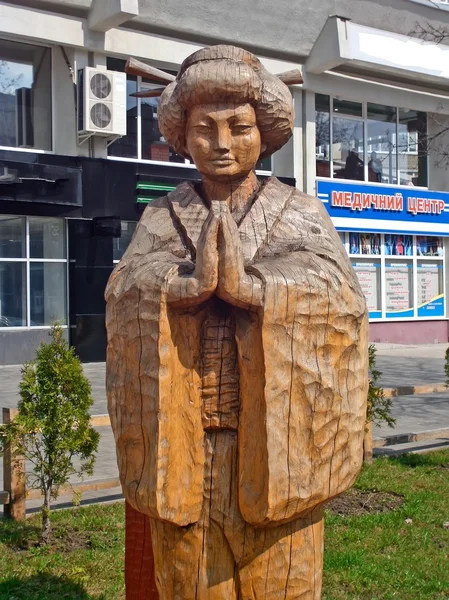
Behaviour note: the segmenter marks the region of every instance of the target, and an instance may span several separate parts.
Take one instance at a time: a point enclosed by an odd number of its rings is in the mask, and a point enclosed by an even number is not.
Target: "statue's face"
[[[260,133],[256,123],[256,115],[254,109],[249,103],[232,106],[212,104],[197,105],[190,110],[188,114],[186,133],[186,147],[200,173],[205,177],[216,181],[231,180],[237,180],[245,177],[255,166],[262,150]]]

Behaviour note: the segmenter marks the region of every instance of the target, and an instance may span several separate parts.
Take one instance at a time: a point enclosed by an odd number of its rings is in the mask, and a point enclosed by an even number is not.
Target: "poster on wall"
[[[418,316],[436,317],[440,317],[444,315],[444,296],[441,292],[442,288],[442,283],[443,265],[437,263],[423,262],[417,267]]]
[[[410,317],[414,316],[412,297],[412,287],[411,283],[412,265],[407,262],[400,262],[396,263],[386,263],[385,276],[386,308],[386,318]]]
[[[379,283],[380,267],[380,263],[358,262],[352,263],[366,300],[370,318],[381,318],[382,314],[379,308],[380,288]]]

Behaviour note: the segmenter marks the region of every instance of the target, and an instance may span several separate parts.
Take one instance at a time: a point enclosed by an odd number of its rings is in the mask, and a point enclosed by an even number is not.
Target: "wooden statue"
[[[195,600],[229,600],[320,599],[321,592],[323,541],[322,503],[351,487],[361,467],[367,396],[367,314],[364,297],[343,246],[321,201],[271,178],[261,184],[253,171],[259,158],[269,156],[290,138],[293,125],[292,97],[281,77],[292,83],[292,73],[277,78],[266,71],[254,55],[236,47],[218,46],[201,50],[186,59],[177,76],[162,92],[158,114],[161,132],[177,152],[193,160],[202,177],[201,184],[183,183],[167,196],[153,201],[145,210],[130,245],[110,279],[106,292],[108,341],[107,388],[122,486],[140,536],[129,533],[127,549],[127,599]],[[139,558],[147,545],[146,560]]]

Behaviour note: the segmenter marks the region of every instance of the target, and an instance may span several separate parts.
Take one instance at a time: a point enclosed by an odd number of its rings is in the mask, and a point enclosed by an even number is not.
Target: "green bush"
[[[446,379],[445,381],[446,385],[446,387],[449,387],[449,347],[446,351],[445,356],[445,362],[444,367]]]
[[[32,465],[32,471],[26,473],[27,486],[40,490],[43,496],[41,543],[47,543],[50,535],[50,517],[51,499],[57,499],[61,487],[67,484],[71,475],[76,474],[80,476],[92,473],[100,435],[90,425],[89,410],[93,402],[89,380],[84,375],[80,361],[63,336],[63,329],[58,325],[54,325],[50,332],[51,343],[43,343],[37,351],[36,359],[23,365],[17,418],[9,424],[1,427],[4,436],[0,438],[10,443],[13,455],[25,457]],[[78,468],[74,464],[74,459],[78,460]]]
[[[396,421],[391,415],[391,410],[392,402],[390,398],[386,398],[383,389],[379,384],[382,373],[376,367],[376,349],[374,344],[370,344],[369,349],[369,387],[368,394],[367,417],[367,423],[372,423],[379,426],[385,423],[390,427],[394,427]]]

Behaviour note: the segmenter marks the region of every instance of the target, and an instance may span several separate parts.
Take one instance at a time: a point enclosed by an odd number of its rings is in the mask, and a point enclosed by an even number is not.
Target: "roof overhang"
[[[441,45],[402,35],[360,25],[340,17],[335,16],[329,18],[317,39],[306,62],[305,67],[306,72],[317,74],[344,66],[358,67],[365,70],[370,67],[374,73],[383,73],[392,76],[398,75],[418,81],[433,83],[449,80],[449,46]]]

